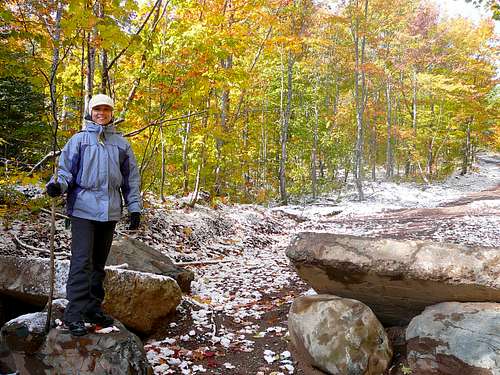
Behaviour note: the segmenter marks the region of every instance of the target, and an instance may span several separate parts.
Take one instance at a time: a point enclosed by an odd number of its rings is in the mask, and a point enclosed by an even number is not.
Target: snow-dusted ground
[[[273,210],[283,211],[312,220],[326,216],[340,211],[339,218],[354,217],[405,208],[433,208],[459,199],[471,193],[490,189],[500,184],[500,154],[479,154],[473,171],[463,176],[456,172],[449,177],[446,181],[429,185],[412,183],[398,183],[383,181],[364,181],[365,200],[361,202],[357,201],[357,195],[352,185],[346,191],[319,199],[315,203],[306,205],[292,205],[285,207],[277,207]]]
[[[402,209],[432,209],[457,200],[475,192],[496,187],[500,182],[500,156],[481,155],[473,173],[465,176],[453,175],[443,183],[425,186],[415,184],[383,182],[370,183],[365,186],[366,202],[357,202],[353,191],[349,191],[340,196],[325,197],[307,206],[292,206],[264,209],[251,206],[239,206],[223,208],[225,218],[233,222],[231,236],[233,245],[242,245],[245,237],[249,238],[257,223],[264,223],[271,218],[275,219],[276,232],[267,234],[273,242],[266,246],[239,246],[239,253],[220,257],[228,263],[212,264],[194,269],[197,275],[192,294],[180,307],[181,314],[191,314],[189,333],[178,334],[177,323],[172,323],[172,334],[161,340],[150,340],[145,347],[156,374],[192,374],[199,373],[222,374],[287,374],[298,373],[282,338],[286,331],[286,314],[272,324],[261,324],[270,310],[291,302],[297,290],[304,292],[307,288],[291,269],[284,253],[287,245],[294,233],[303,230],[314,230],[372,236],[403,232],[410,238],[426,238],[488,246],[500,246],[500,199],[491,198],[467,204],[468,215],[452,215],[439,211],[436,217],[427,216],[425,211],[419,216],[388,219],[384,216]],[[412,229],[429,226],[434,220],[433,231]],[[249,366],[250,358],[261,362],[262,366]],[[299,224],[290,221],[293,217],[300,220]],[[225,356],[231,357],[233,361],[224,361]]]
[[[466,176],[454,175],[442,183],[436,183],[429,186],[406,183],[366,182],[365,187],[366,201],[358,202],[353,188],[324,197],[311,204],[270,208],[248,205],[222,206],[215,210],[202,205],[189,210],[173,198],[167,206],[148,196],[149,204],[141,231],[134,236],[154,247],[178,262],[201,261],[219,262],[188,267],[196,273],[190,296],[185,296],[175,317],[145,342],[145,350],[156,374],[248,374],[269,375],[302,374],[296,367],[287,348],[286,312],[293,298],[309,289],[300,281],[285,256],[285,248],[295,233],[304,230],[322,231],[369,236],[390,236],[398,238],[422,238],[487,246],[500,246],[500,197],[493,192],[488,198],[464,203],[459,208],[446,206],[475,192],[497,187],[500,183],[500,155],[480,155],[474,171]],[[12,222],[10,229],[1,236],[9,240],[14,234],[32,246],[47,247],[48,215],[42,212],[37,223]],[[69,234],[61,219],[58,223],[57,249],[69,250]],[[118,231],[125,231],[124,224],[119,224]]]
[[[282,320],[263,328],[260,323],[265,315],[280,305],[287,305],[293,300],[294,294],[288,292],[292,283],[304,286],[290,267],[284,251],[289,239],[288,231],[293,227],[293,221],[282,216],[280,222],[266,210],[253,206],[223,207],[225,219],[233,223],[230,232],[230,236],[222,241],[234,249],[227,256],[220,257],[221,263],[192,268],[196,274],[191,296],[185,298],[179,309],[182,322],[171,322],[171,330],[174,334],[161,340],[151,340],[144,345],[149,359],[154,366],[156,374],[189,374],[200,373],[223,374],[269,374],[272,368],[277,373],[288,374],[294,372],[294,367],[284,341],[279,352],[271,347],[260,347],[256,352],[255,347],[259,340],[264,340],[270,336],[281,339],[288,330]],[[264,246],[253,237],[264,231],[273,238]],[[262,362],[262,371],[253,371],[248,369],[248,358],[253,358],[252,364]],[[178,325],[185,326],[187,321],[190,326],[188,331],[184,329],[179,332]],[[246,357],[245,361],[239,361],[238,357]],[[272,228],[267,227],[269,222],[273,223]],[[260,357],[254,357],[257,352]]]

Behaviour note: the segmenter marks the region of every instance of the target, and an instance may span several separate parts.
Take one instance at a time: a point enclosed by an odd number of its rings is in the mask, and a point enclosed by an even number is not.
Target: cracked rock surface
[[[423,313],[412,320],[406,331],[408,359],[413,375],[462,374],[473,375],[500,375],[500,304],[488,303],[466,303],[446,302],[425,309]]]

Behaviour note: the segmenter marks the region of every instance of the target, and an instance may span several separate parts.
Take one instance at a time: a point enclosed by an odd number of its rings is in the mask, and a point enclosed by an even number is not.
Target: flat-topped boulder
[[[173,313],[180,302],[182,297],[182,293],[176,281],[170,277],[109,267],[106,270],[106,279],[104,285],[106,295],[103,305],[104,310],[130,328],[143,333],[149,333],[153,330],[154,326],[167,316]],[[44,306],[47,301],[50,286],[49,279],[50,270],[48,259],[36,258],[24,258],[5,256],[0,256],[0,294],[5,294],[35,305]],[[66,298],[65,287],[69,270],[69,261],[55,261],[55,281],[54,298]]]
[[[319,293],[336,295],[361,301],[371,308],[384,325],[406,325],[415,316],[421,313],[427,306],[446,301],[471,302],[500,302],[500,249],[488,247],[472,247],[454,244],[407,240],[375,239],[329,233],[301,232],[293,239],[286,252],[301,278]]]
[[[137,271],[157,274],[172,277],[178,284],[183,292],[189,293],[191,288],[191,283],[194,279],[194,273],[174,264],[172,260],[168,257],[152,247],[136,239],[124,236],[119,236],[113,243],[106,264],[109,266],[127,264],[127,269]]]

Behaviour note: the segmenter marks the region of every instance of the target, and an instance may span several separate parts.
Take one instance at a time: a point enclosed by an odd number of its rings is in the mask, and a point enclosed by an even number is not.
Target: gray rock
[[[168,276],[175,279],[183,292],[189,293],[191,288],[191,283],[194,279],[194,273],[174,264],[170,258],[164,255],[159,251],[136,239],[123,237],[120,237],[114,241],[106,263],[108,266],[126,264],[128,265],[128,269],[143,272],[158,274]]]
[[[130,328],[143,333],[150,333],[155,325],[164,318],[174,312],[182,297],[182,293],[175,280],[170,277],[146,273],[119,269],[107,268],[104,286],[106,295],[103,305],[105,310]],[[24,301],[41,306],[45,305],[49,291],[49,260],[40,258],[23,258],[0,256],[0,293],[7,294]],[[56,261],[56,280],[54,292],[55,298],[65,298],[65,289],[69,268],[69,261]]]
[[[28,258],[5,256],[0,256],[0,293],[11,296],[25,302],[43,307],[46,303],[50,285],[49,279],[50,271],[50,264],[48,259],[38,258]],[[69,261],[55,261],[55,277],[54,294],[55,298],[65,298],[65,287],[69,270]]]
[[[446,301],[469,301],[500,302],[500,248],[472,247],[427,241],[399,241],[387,239],[373,239],[327,233],[302,232],[298,234],[287,249],[287,255],[295,267],[300,277],[319,293],[325,293],[358,300],[368,305],[385,326],[404,326],[427,306]]]
[[[408,352],[407,358],[413,375],[435,375],[456,374],[479,375],[500,375],[500,304],[492,303],[468,303],[446,302],[426,308],[424,312],[412,320],[406,331],[407,348]]]
[[[371,310],[365,305],[358,301],[327,295],[316,295],[314,296],[301,296],[293,301],[288,318],[290,337],[292,343],[297,352],[301,352],[311,365],[333,375],[380,375],[388,368],[392,355],[388,339],[383,327]]]
[[[38,375],[47,374],[87,375],[94,374],[98,375],[117,374],[153,374],[152,369],[146,358],[142,344],[138,337],[127,330],[119,321],[115,321],[115,325],[120,331],[105,334],[91,333],[78,338],[71,336],[67,330],[60,328],[52,328],[47,336],[44,331],[47,312],[39,312],[21,316],[6,323],[0,332],[3,340],[10,351],[15,362],[15,368],[22,374]]]
[[[116,270],[110,273],[107,269],[107,274],[104,287],[105,287],[106,295],[103,305],[103,309],[111,315],[116,317],[128,327],[142,333],[151,333],[156,325],[162,321],[167,316],[173,313],[181,301],[182,297],[182,293],[178,285],[175,280],[167,276],[158,275],[134,271],[122,270]]]

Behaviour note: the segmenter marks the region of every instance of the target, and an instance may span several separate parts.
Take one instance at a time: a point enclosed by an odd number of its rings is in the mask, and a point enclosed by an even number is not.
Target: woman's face
[[[112,118],[112,114],[113,110],[112,108],[106,105],[99,105],[92,108],[91,119],[96,123],[104,126],[109,124]]]

